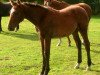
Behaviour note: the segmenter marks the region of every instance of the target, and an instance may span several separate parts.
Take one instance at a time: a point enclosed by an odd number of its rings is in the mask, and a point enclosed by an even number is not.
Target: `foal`
[[[49,6],[55,9],[60,10],[66,7],[70,6],[71,5],[63,1],[53,0],[44,0],[44,5]],[[88,15],[89,19],[90,19],[92,14],[92,10],[90,6],[85,3],[79,3],[74,5],[77,5],[85,9]],[[68,40],[68,45],[71,46],[71,42],[69,36],[67,36]],[[61,43],[61,39],[60,37],[59,42],[57,45],[58,47]],[[82,42],[83,44],[85,43],[83,42]]]
[[[45,7],[37,4],[23,3],[22,3],[18,0],[17,3],[16,3],[11,0],[10,1],[12,6],[13,6],[11,10],[9,23],[8,28],[11,31],[13,31],[18,24],[25,18],[27,19],[35,25],[39,30],[41,43],[42,51],[43,62],[42,66],[42,70],[40,74],[41,75],[48,75],[50,68],[49,66],[50,52],[51,38],[58,37],[56,38],[61,37],[63,37],[67,35],[68,37],[71,33],[72,34],[76,43],[76,44],[78,51],[78,58],[76,68],[79,68],[80,64],[82,61],[81,43],[81,40],[80,40],[78,32],[80,32],[80,33],[84,40],[86,52],[87,52],[87,61],[88,67],[85,69],[89,70],[91,65],[90,49],[90,45],[87,32],[88,31],[88,27],[89,19],[85,10],[82,8],[76,5],[72,5],[68,7],[61,10],[56,10],[52,8]]]

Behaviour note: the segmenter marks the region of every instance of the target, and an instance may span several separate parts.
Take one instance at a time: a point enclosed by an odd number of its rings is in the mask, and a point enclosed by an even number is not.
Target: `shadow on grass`
[[[91,43],[91,46],[100,46],[100,43]]]
[[[92,70],[90,71],[99,72],[100,74],[100,70]]]
[[[11,32],[12,33],[8,32],[2,32],[1,34],[8,36],[20,38],[25,39],[32,40],[36,41],[39,40],[38,34],[34,33],[26,34],[28,33],[23,33]]]
[[[93,70],[92,67],[90,71],[92,72],[92,71],[96,72],[100,72],[100,70]],[[80,67],[79,69],[86,71],[86,68],[84,68]],[[88,71],[87,70],[87,72],[88,72]]]
[[[91,50],[91,52],[98,53],[99,55],[100,51],[95,50]]]
[[[98,43],[90,43],[92,44],[90,45],[95,47],[96,46],[100,47],[100,44]],[[92,52],[97,53],[99,54],[100,52],[100,50],[91,50]]]

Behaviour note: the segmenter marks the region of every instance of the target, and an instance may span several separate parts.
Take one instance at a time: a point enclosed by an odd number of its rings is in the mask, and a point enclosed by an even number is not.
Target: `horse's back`
[[[72,16],[76,18],[76,19],[80,18],[84,18],[88,20],[88,16],[85,10],[85,9],[82,8],[82,7],[75,5],[71,5],[65,8],[60,10],[60,13],[64,13],[62,14],[67,15],[66,12],[68,12],[72,15],[74,15]]]
[[[71,5],[67,7],[61,10],[60,9],[60,13],[61,13],[67,17],[68,14],[66,14],[66,12],[70,12],[69,13],[71,16],[71,18],[72,16],[75,21],[76,21],[77,25],[79,25],[79,27],[83,28],[81,27],[85,28],[83,27],[88,28],[89,18],[86,11],[84,11],[86,10],[81,7],[76,5]]]

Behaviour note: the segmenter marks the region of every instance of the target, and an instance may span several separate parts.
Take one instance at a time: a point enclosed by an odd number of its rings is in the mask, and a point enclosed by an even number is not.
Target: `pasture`
[[[0,75],[38,75],[41,70],[42,60],[41,47],[40,43],[39,38],[36,31],[35,30],[34,26],[30,22],[25,19],[21,24],[20,22],[20,28],[18,32],[14,32],[8,31],[7,26],[9,18],[10,17],[3,17],[2,26],[4,32],[0,33]],[[77,49],[74,41],[72,37],[73,36],[70,36],[71,40],[71,47],[68,47],[68,45],[67,38],[65,37],[61,40],[63,41],[61,45],[62,46],[57,47],[56,44],[58,43],[58,39],[52,39],[51,45],[51,49],[50,64],[51,69],[49,73],[49,75],[100,75],[100,39],[100,16],[93,16],[90,22],[89,27],[89,31],[88,31],[90,43],[91,43],[91,54],[92,62],[95,64],[91,66],[91,71],[85,71],[85,67],[87,66],[86,59],[86,52],[84,48],[84,46],[82,46],[82,55],[83,61],[81,65],[80,69],[74,69],[75,63],[76,65],[77,57]]]

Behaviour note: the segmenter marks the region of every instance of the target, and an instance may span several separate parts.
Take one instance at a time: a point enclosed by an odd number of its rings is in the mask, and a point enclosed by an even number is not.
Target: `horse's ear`
[[[9,1],[13,7],[15,4],[15,2],[13,0],[9,0]]]
[[[19,0],[17,0],[17,4],[20,5],[21,3],[21,1]]]

